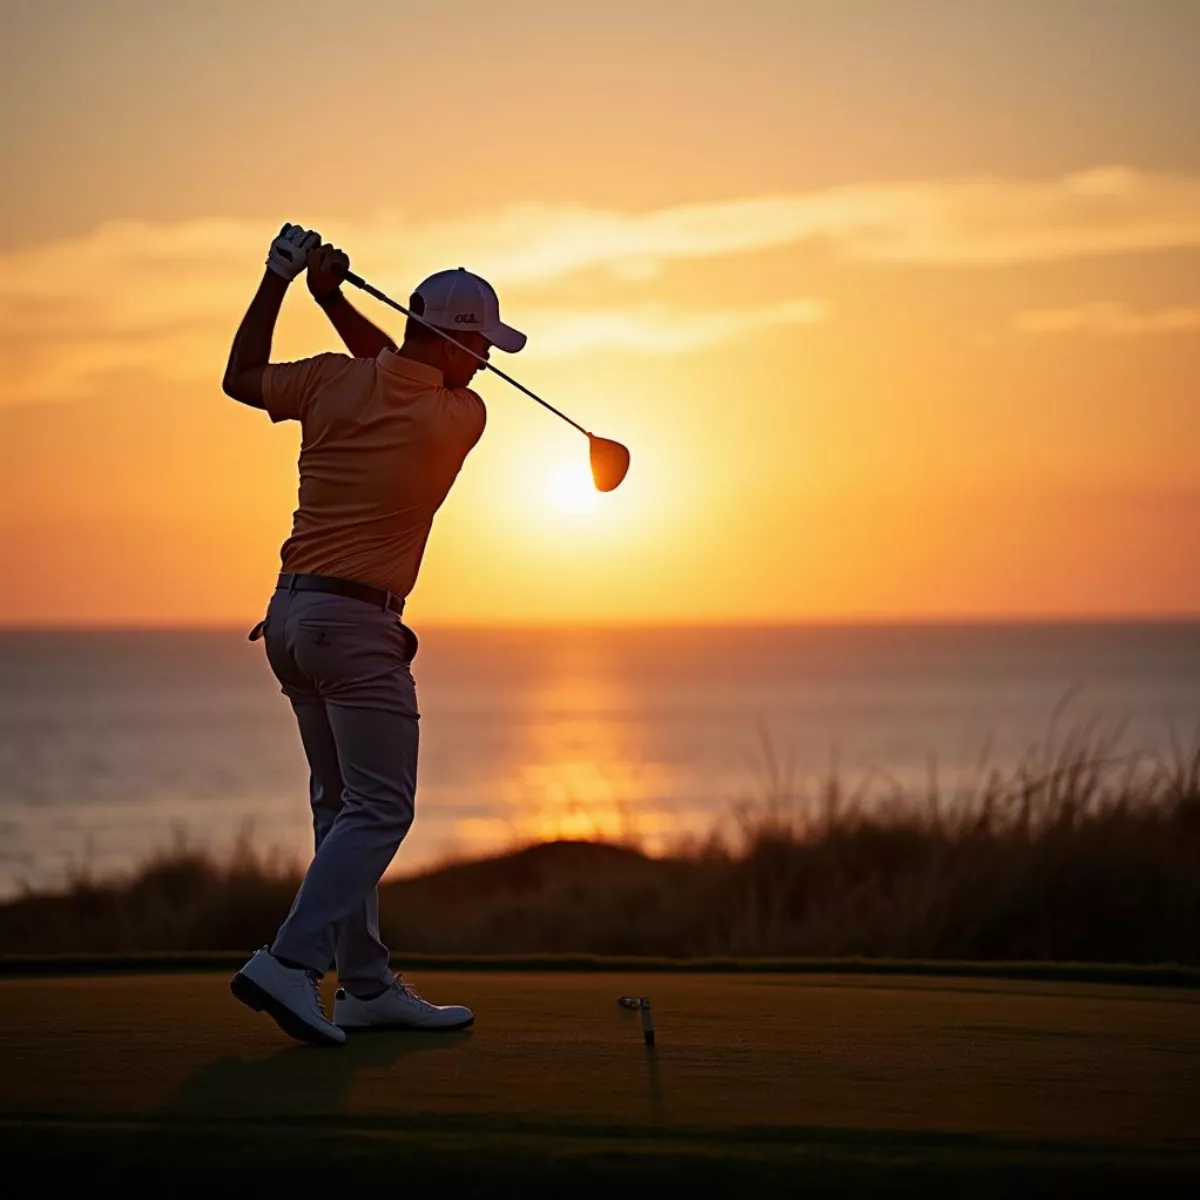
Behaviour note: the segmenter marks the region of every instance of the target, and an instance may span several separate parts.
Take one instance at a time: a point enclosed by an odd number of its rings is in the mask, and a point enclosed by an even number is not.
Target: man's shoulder
[[[368,381],[373,378],[377,370],[376,359],[354,357],[344,353],[329,352],[315,356],[313,360],[315,372],[323,387],[338,391],[348,385],[352,390],[362,386],[369,386]]]
[[[357,364],[370,362],[371,360],[356,359],[344,353],[332,352],[325,352],[291,363],[280,364],[284,369],[302,370],[309,381],[318,386],[324,386],[342,376],[349,370],[355,369]]]
[[[317,357],[324,359],[327,366],[334,371],[343,370],[350,368],[373,370],[377,368],[377,359],[369,357],[356,357],[340,352],[327,352]]]
[[[472,389],[465,387],[453,389],[455,394],[461,398],[462,402],[469,406],[477,408],[480,412],[486,412],[486,408],[482,397]]]
[[[486,421],[487,411],[482,397],[472,389],[466,387],[448,389],[456,408],[482,427]]]
[[[298,361],[322,368],[341,369],[346,365],[359,361],[368,361],[356,359],[344,353],[331,351],[319,353]]]
[[[481,438],[486,426],[487,412],[482,398],[470,388],[460,387],[440,390],[444,399],[441,410],[448,429],[453,431],[454,438],[463,440],[467,451]]]

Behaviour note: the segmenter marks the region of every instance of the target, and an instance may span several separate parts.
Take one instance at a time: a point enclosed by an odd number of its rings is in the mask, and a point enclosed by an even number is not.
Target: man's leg
[[[474,1023],[473,1012],[462,1005],[434,1006],[388,971],[388,953],[378,935],[376,887],[412,822],[418,746],[418,709],[410,667],[415,640],[391,615],[353,601],[311,595],[299,599],[287,622],[287,656],[322,699],[343,782],[342,805],[320,844],[286,920],[271,951],[272,961],[294,962],[316,971],[324,970],[335,952],[344,987],[338,993],[334,1016],[339,1030],[372,1028],[461,1030]],[[313,739],[326,736],[318,727]]]
[[[341,807],[344,787],[336,745],[323,701],[315,697],[310,700],[291,700],[307,761],[310,769],[309,795],[314,831],[314,850],[318,849],[332,826]]]
[[[310,796],[317,842],[322,841],[336,818],[342,789],[337,751],[318,690],[293,661],[284,634],[292,594],[277,590],[269,606],[265,629],[268,660],[292,704],[310,767]],[[280,960],[264,949],[256,953],[231,980],[232,993],[251,1009],[268,1012],[287,1033],[302,1040],[326,1044],[344,1044],[346,1034],[330,1020],[321,1003],[317,980],[324,969],[305,969],[305,964]]]
[[[271,951],[275,956],[323,972],[334,959],[342,926],[352,920],[345,982],[359,989],[376,989],[388,982],[387,951],[378,937],[376,886],[410,827],[413,818],[418,740],[417,717],[384,710],[351,707],[326,700],[325,709],[336,747],[344,786],[341,809],[323,838]]]
[[[293,698],[292,703],[310,769],[310,803],[312,808],[315,848],[319,850],[343,805],[344,782],[333,731],[324,702],[318,698],[300,700]],[[374,888],[358,909],[343,921],[338,931],[335,956],[340,982],[355,995],[370,995],[379,991],[388,975],[389,951],[380,938],[378,919],[378,891]]]
[[[386,713],[363,716],[372,711],[323,705],[298,707],[297,711],[310,763],[313,767],[312,797],[318,853],[273,952],[291,960],[299,951],[279,948],[289,926],[297,925],[306,893],[319,916],[329,902],[322,895],[339,895],[358,880],[361,868],[356,863],[364,841],[361,827],[346,820],[354,805],[356,772],[342,765],[335,774],[331,765],[347,753],[365,775],[376,774],[375,788],[382,782],[380,810],[366,802],[353,809],[366,817],[385,808],[397,774],[394,758],[379,758],[376,748],[395,735],[397,719],[410,722],[412,737],[411,772],[408,793],[415,787],[416,717]],[[347,1029],[375,1028],[441,1030],[462,1030],[474,1022],[472,1010],[459,1005],[440,1006],[429,1003],[389,972],[389,952],[379,936],[377,888],[372,886],[336,930],[336,959],[343,990],[339,990],[334,1014],[337,1024]],[[338,861],[318,876],[313,869],[339,839],[346,843]],[[345,858],[351,859],[350,880],[337,880],[335,868],[346,865]],[[369,841],[377,840],[374,820],[368,820]],[[328,798],[337,795],[343,799],[336,811]],[[330,891],[317,892],[316,883]],[[353,749],[365,738],[361,751]]]
[[[378,887],[371,890],[359,907],[340,926],[335,954],[339,981],[351,994],[367,998],[376,994],[392,979],[389,967],[390,952],[382,940],[379,925]]]

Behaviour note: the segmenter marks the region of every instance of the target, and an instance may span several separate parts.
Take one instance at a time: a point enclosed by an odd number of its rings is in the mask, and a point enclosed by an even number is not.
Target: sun
[[[586,468],[580,464],[564,464],[555,468],[548,478],[545,491],[548,499],[559,511],[571,515],[583,515],[593,512],[597,505],[597,497],[593,482]]]

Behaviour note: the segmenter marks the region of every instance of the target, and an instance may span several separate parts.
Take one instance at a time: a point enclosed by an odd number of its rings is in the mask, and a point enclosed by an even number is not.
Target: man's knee
[[[341,821],[374,831],[384,836],[395,835],[399,840],[409,831],[415,816],[415,790],[410,779],[377,777],[367,780],[347,782],[338,816]]]
[[[343,803],[344,783],[340,776],[332,776],[318,775],[314,773],[310,777],[310,803],[315,815],[336,816]]]
[[[399,792],[391,795],[376,795],[368,799],[356,800],[357,814],[362,821],[378,831],[382,837],[394,839],[397,844],[407,835],[413,823],[415,813],[411,795]],[[352,802],[348,793],[346,808],[350,807]]]

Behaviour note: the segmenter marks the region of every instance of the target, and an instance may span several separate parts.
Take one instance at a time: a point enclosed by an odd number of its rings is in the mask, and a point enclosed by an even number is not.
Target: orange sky
[[[297,433],[224,398],[219,385],[229,341],[260,275],[267,242],[284,219],[314,225],[349,252],[358,271],[400,299],[427,272],[460,264],[490,276],[530,348],[502,365],[592,429],[628,442],[635,458],[627,483],[585,513],[565,512],[546,492],[554,473],[587,459],[584,440],[496,379],[480,379],[490,427],[437,521],[409,614],[415,624],[1200,614],[1200,141],[1200,6],[1170,3],[751,2],[572,5],[541,3],[162,4],[137,2],[4,5],[3,160],[12,167],[0,230],[0,522],[0,624],[252,623],[264,604],[294,501]],[[276,357],[299,357],[338,345],[301,284],[286,301]],[[364,299],[361,307],[394,332],[396,315]]]

